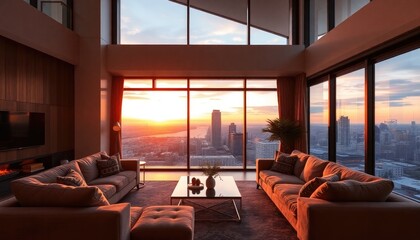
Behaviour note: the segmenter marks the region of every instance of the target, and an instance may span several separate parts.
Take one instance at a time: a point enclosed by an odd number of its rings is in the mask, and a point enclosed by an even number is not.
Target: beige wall
[[[258,77],[267,76],[271,77],[276,76],[284,76],[295,75],[304,71],[304,61],[303,56],[304,46],[232,46],[228,45],[220,46],[201,46],[197,45],[193,46],[143,45],[109,45],[107,48],[107,68],[112,74],[120,76],[149,76],[160,77],[211,76],[215,77],[220,76],[243,76],[250,77],[254,76]]]
[[[75,1],[73,10],[74,14],[74,31],[80,36],[80,46],[79,50],[80,58],[79,64],[75,68],[75,157],[78,158],[97,152],[101,149],[101,76],[100,25],[100,1]]]
[[[78,50],[78,35],[57,22],[23,1],[9,0],[0,0],[0,35],[27,46],[69,63],[73,64],[77,64],[79,59]]]
[[[388,41],[397,38],[403,34],[420,26],[420,0],[405,0],[401,1],[391,0],[374,0],[367,5],[341,24],[328,33],[323,37],[307,48],[305,59],[306,70],[307,76],[310,76],[359,54],[363,53]]]

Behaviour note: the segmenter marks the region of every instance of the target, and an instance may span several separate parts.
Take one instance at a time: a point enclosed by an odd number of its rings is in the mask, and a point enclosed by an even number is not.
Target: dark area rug
[[[245,239],[256,240],[293,240],[297,239],[295,230],[293,228],[278,210],[263,190],[257,190],[255,181],[236,181],[242,196],[241,222],[233,222],[195,221],[195,235],[194,239],[201,240],[241,240]],[[173,181],[153,181],[146,183],[145,187],[139,190],[133,189],[127,196],[120,201],[123,202],[128,202],[135,206],[141,206],[143,207],[155,205],[166,205],[170,204],[170,196],[177,182]],[[234,214],[233,204],[229,203],[220,206],[219,209]],[[205,215],[210,216],[211,212],[200,212],[196,214],[196,218],[200,218]],[[213,218],[223,218],[223,216],[212,215]],[[210,204],[208,200],[204,200],[203,204]],[[238,207],[239,209],[239,201],[236,201]]]

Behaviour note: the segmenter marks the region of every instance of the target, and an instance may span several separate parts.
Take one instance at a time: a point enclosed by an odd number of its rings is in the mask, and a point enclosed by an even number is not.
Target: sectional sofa
[[[98,161],[101,162],[106,155],[104,151],[76,160],[72,161],[67,164],[58,166],[40,173],[12,181],[11,186],[14,197],[0,203],[0,213],[1,239],[40,239],[44,240],[51,239],[93,239],[110,240],[149,239],[166,239],[170,236],[175,236],[179,239],[192,240],[194,228],[194,211],[192,207],[186,206],[162,206],[134,207],[127,203],[116,203],[138,184],[138,167],[135,161],[121,161],[120,171],[111,175],[107,174],[100,176],[101,171],[98,167]],[[83,184],[75,186],[70,185],[81,176]],[[60,182],[66,180],[68,176],[74,176],[68,186]]]
[[[262,188],[284,216],[297,232],[298,238],[302,240],[320,240],[389,239],[415,239],[419,238],[420,204],[391,192],[393,188],[392,181],[373,176],[365,173],[353,170],[333,162],[326,161],[310,155],[295,150],[291,154],[273,159],[257,159],[256,166],[256,176],[257,188]],[[287,163],[293,162],[293,165],[283,165],[288,172],[281,171],[273,165],[280,163],[282,158]],[[286,160],[294,158],[295,162]]]

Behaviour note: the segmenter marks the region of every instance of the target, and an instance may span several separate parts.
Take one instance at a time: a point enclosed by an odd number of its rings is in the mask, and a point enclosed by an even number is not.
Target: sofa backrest
[[[101,155],[107,155],[106,152],[99,152],[89,156],[76,160],[80,168],[82,174],[85,179],[86,182],[88,183],[95,179],[99,177],[99,172],[96,161],[101,159]]]
[[[306,162],[310,155],[303,153],[298,150],[294,150],[290,155],[293,155],[298,157],[298,159],[295,164],[294,170],[294,174],[296,177],[300,177],[303,170],[305,166]]]
[[[82,173],[80,168],[78,164],[74,161],[70,161],[69,163],[52,168],[37,174],[33,175],[23,178],[22,177],[22,181],[25,179],[31,179],[35,181],[37,181],[41,183],[53,183],[57,182],[57,176],[64,176],[68,173],[69,169],[72,169],[79,173]],[[15,181],[17,181],[21,180],[21,179],[19,179]]]
[[[382,178],[375,176],[370,175],[366,173],[354,170],[339,164],[333,162],[329,162],[329,163],[325,168],[323,172],[323,176],[335,173],[340,173],[341,175],[340,180],[348,180],[350,179],[362,182],[370,182],[375,180],[382,179]]]

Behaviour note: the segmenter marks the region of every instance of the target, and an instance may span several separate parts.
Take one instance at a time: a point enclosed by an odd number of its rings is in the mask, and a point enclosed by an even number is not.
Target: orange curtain
[[[300,139],[295,142],[294,148],[303,152],[307,152],[306,120],[307,106],[307,99],[306,78],[305,74],[301,74],[295,77],[283,77],[277,79],[277,90],[278,104],[279,118],[284,119],[288,119],[294,121],[298,121],[304,129],[304,133]],[[280,151],[284,150],[282,146],[280,146]]]
[[[302,126],[304,134],[303,133],[302,137],[295,142],[295,149],[296,149],[302,152],[307,153],[308,149],[307,142],[307,123],[308,99],[307,88],[306,75],[303,73],[295,77],[295,114],[294,119],[299,122],[300,126]]]
[[[122,104],[124,89],[124,78],[122,77],[114,77],[112,81],[111,100],[111,111],[110,132],[111,130],[110,139],[110,154],[112,155],[117,153],[121,148],[121,134],[117,133],[118,132],[113,131],[113,127],[116,122],[119,122],[121,125],[121,120]]]

